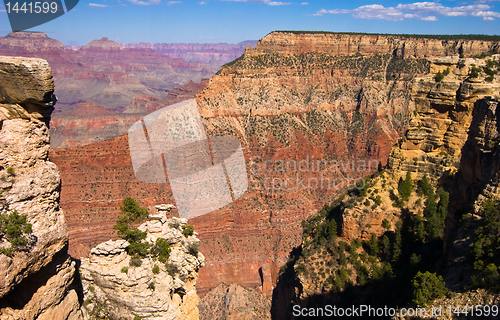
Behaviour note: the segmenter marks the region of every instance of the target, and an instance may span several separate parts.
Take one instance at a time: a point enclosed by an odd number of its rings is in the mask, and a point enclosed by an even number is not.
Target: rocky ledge
[[[80,268],[85,299],[83,310],[87,317],[103,317],[111,319],[130,319],[137,316],[143,319],[199,319],[198,300],[195,286],[198,275],[197,271],[204,265],[205,258],[198,250],[199,241],[194,232],[186,232],[187,226],[187,219],[174,218],[168,219],[164,216],[158,220],[156,216],[150,216],[150,220],[139,226],[139,230],[147,233],[146,242],[153,246],[158,239],[164,239],[169,245],[171,250],[168,258],[165,263],[159,261],[150,256],[140,259],[133,257],[126,252],[130,244],[124,240],[110,240],[100,244],[91,250],[89,257],[82,259]]]

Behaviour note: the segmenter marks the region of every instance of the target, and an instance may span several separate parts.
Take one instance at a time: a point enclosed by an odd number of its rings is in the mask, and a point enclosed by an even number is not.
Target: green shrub
[[[444,76],[440,71],[436,74],[435,79],[436,82],[441,82],[444,78]]]
[[[28,244],[28,237],[26,237],[32,233],[32,225],[26,222],[26,215],[19,215],[17,211],[15,210],[8,214],[4,214],[0,216],[0,220],[1,226],[0,230],[3,235],[9,242],[11,246],[7,249],[1,247],[0,253],[11,256],[13,252],[24,250]]]
[[[158,238],[155,243],[151,251],[152,256],[158,259],[160,262],[165,263],[168,259],[171,252],[171,248],[169,244],[166,240],[162,238]]]
[[[158,274],[160,270],[158,265],[155,265],[152,269],[153,274]]]
[[[175,276],[179,271],[178,266],[172,263],[167,263],[165,264],[166,270],[167,272],[170,276],[175,277]]]
[[[390,229],[391,228],[391,224],[390,223],[387,219],[383,219],[382,223],[382,227],[386,229]]]
[[[473,65],[470,70],[469,77],[472,78],[477,78],[479,75],[479,71],[480,73],[481,69],[476,67],[476,66]]]
[[[133,198],[129,197],[128,197],[123,200],[123,205],[119,207],[123,215],[126,217],[128,222],[139,222],[143,220],[148,217],[149,213],[147,209],[139,206],[138,202],[136,202]]]
[[[150,289],[154,291],[155,290],[155,286],[154,282],[150,282],[148,285],[148,289]]]
[[[136,315],[135,315],[133,320],[142,320],[142,318]]]
[[[121,271],[122,273],[126,273],[127,275],[128,271],[128,267],[124,266],[125,267],[122,267]]]
[[[7,169],[7,173],[10,175],[15,175],[15,168],[13,167],[8,167]]]
[[[199,242],[192,242],[188,245],[188,249],[189,253],[195,256],[198,254],[199,250]]]
[[[444,297],[448,290],[445,286],[445,282],[444,282],[442,277],[438,276],[434,273],[427,272],[423,273],[419,271],[413,279],[412,282],[413,295],[412,296],[412,302],[417,305],[424,306],[431,304],[435,299]]]
[[[131,258],[129,262],[129,265],[132,267],[140,267],[142,264],[142,259],[138,258]]]
[[[183,233],[185,237],[192,236],[194,232],[194,227],[191,225],[185,225],[181,228],[183,229]]]

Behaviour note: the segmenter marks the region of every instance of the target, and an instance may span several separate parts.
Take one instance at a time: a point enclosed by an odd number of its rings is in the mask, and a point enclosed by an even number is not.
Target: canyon
[[[227,63],[209,80],[183,83],[181,87],[167,89],[160,76],[148,82],[141,78],[149,69],[134,73],[127,57],[144,54],[154,60],[161,54],[150,48],[127,48],[104,37],[76,50],[63,48],[42,34],[19,34],[0,38],[0,51],[26,42],[25,54],[50,53],[56,66],[54,74],[64,75],[57,66],[56,50],[95,51],[107,66],[96,64],[89,76],[99,88],[98,68],[105,68],[104,78],[109,84],[102,94],[70,104],[49,124],[55,149],[49,151],[48,126],[57,91],[49,66],[45,60],[6,57],[3,68],[27,73],[38,81],[42,90],[30,90],[22,76],[18,86],[1,84],[1,141],[20,141],[2,148],[2,209],[17,209],[32,225],[36,240],[29,249],[14,254],[15,263],[6,255],[1,255],[6,275],[0,298],[2,310],[16,320],[41,302],[39,294],[49,288],[40,283],[37,292],[22,299],[21,306],[12,308],[16,295],[35,274],[60,288],[54,300],[36,310],[50,319],[55,314],[75,319],[104,310],[102,301],[111,301],[105,312],[117,317],[136,315],[153,317],[167,311],[160,304],[167,303],[186,319],[198,319],[198,304],[202,318],[220,314],[237,319],[252,310],[252,318],[269,317],[268,299],[272,297],[273,318],[285,318],[291,301],[306,302],[325,295],[324,279],[300,276],[294,263],[302,258],[320,262],[320,255],[302,257],[298,250],[304,242],[303,227],[327,204],[341,205],[339,240],[368,239],[371,233],[395,232],[401,209],[393,208],[390,191],[408,171],[417,180],[427,174],[433,185],[443,184],[459,202],[450,205],[444,234],[449,263],[461,271],[444,273],[448,283],[457,287],[470,271],[464,263],[464,245],[473,230],[457,226],[455,213],[472,204],[471,216],[481,221],[480,202],[487,198],[499,199],[496,177],[497,118],[496,109],[500,93],[498,78],[487,78],[487,59],[475,57],[482,54],[498,62],[499,41],[416,38],[409,36],[272,31],[233,62]],[[145,183],[137,180],[131,163],[127,127],[148,113],[194,96],[207,136],[232,136],[242,144],[249,181],[248,191],[232,203],[213,212],[189,220],[196,230],[196,238],[185,235],[175,208],[159,221],[150,220],[139,227],[154,242],[156,231],[169,238],[187,281],[183,285],[161,267],[162,278],[149,274],[150,260],[128,275],[113,264],[126,266],[132,258],[126,254],[126,243],[118,238],[114,230],[124,198],[132,197],[153,214],[159,204],[176,203],[169,183]],[[136,281],[138,291],[130,291],[128,296],[108,289],[111,285],[128,286],[130,279]],[[191,72],[200,64],[161,55],[171,66],[178,63]],[[148,310],[136,303],[145,293],[160,302]],[[371,191],[381,194],[382,207],[369,208]],[[68,255],[81,260],[82,288],[75,279],[75,262]],[[158,296],[150,286],[151,280],[171,293],[168,297]],[[369,183],[370,195],[356,195],[360,183]],[[199,255],[188,254],[190,243],[199,241]],[[125,90],[126,101],[105,104]],[[51,42],[56,49],[35,45],[41,39]],[[90,299],[81,314],[82,293]],[[115,82],[124,76],[134,81]],[[62,76],[63,86],[72,81]],[[416,207],[418,198],[408,200]],[[195,295],[203,297],[199,306]],[[260,300],[253,307],[250,300]],[[116,70],[111,61],[118,61]]]
[[[58,98],[57,110],[53,113],[64,112],[73,109],[80,103],[90,101],[106,108],[121,111],[128,107],[135,95],[140,94],[160,98],[165,97],[169,90],[186,84],[190,81],[198,82],[204,78],[209,78],[218,68],[202,63],[189,62],[181,58],[173,58],[148,48],[123,48],[120,44],[105,37],[99,40],[94,40],[77,50],[67,49],[60,41],[47,37],[44,33],[36,32],[14,32],[0,39],[0,54],[7,56],[19,56],[41,58],[48,61],[53,71],[56,89],[55,93]]]
[[[201,243],[200,249],[206,256],[205,267],[201,269],[197,285],[198,293],[202,295],[220,283],[235,283],[245,286],[257,286],[263,284],[259,272],[264,264],[268,264],[273,282],[277,279],[279,267],[286,263],[290,250],[301,243],[301,221],[313,214],[325,204],[331,202],[357,180],[376,171],[378,166],[368,166],[370,160],[385,167],[392,147],[409,125],[411,91],[415,77],[430,73],[430,58],[448,55],[463,55],[467,57],[499,49],[496,41],[422,39],[405,36],[273,32],[259,41],[255,48],[248,47],[242,57],[225,65],[196,97],[207,135],[226,135],[238,138],[242,143],[250,180],[249,191],[235,202],[214,212],[190,220],[198,232]],[[86,255],[94,244],[112,238],[120,200],[131,195],[151,210],[159,201],[174,203],[169,184],[146,184],[136,180],[131,166],[126,135],[114,139],[81,147],[52,150],[50,157],[60,168],[63,178],[62,205],[66,213],[70,236],[70,252],[77,257]],[[352,164],[356,160],[366,161],[364,168],[350,165],[338,170],[312,169],[268,170],[265,160],[276,164],[280,160],[295,160],[304,164],[322,161]],[[286,190],[278,182],[294,181],[294,187]],[[322,177],[329,185],[319,183]]]

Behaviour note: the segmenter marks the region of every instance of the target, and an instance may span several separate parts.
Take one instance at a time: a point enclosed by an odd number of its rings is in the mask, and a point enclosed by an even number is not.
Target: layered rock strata
[[[48,161],[49,145],[49,131],[47,126],[55,99],[53,95],[54,83],[51,70],[46,60],[1,56],[0,61],[0,211],[3,217],[15,211],[20,215],[26,216],[26,222],[32,225],[27,244],[21,250],[12,252],[11,256],[0,253],[0,312],[2,319],[81,319],[82,315],[79,309],[79,301],[75,285],[75,262],[71,260],[67,253],[68,236],[64,216],[59,204],[60,188],[61,184],[59,172],[55,164]],[[6,234],[2,234],[1,245],[4,249],[10,246],[7,240]]]
[[[84,311],[87,316],[105,317],[111,319],[128,319],[138,316],[144,319],[159,319],[192,320],[199,319],[198,300],[195,286],[198,275],[196,271],[204,265],[204,256],[196,250],[199,242],[195,235],[187,236],[183,235],[183,228],[188,220],[175,218],[166,219],[164,215],[158,220],[154,215],[150,220],[139,226],[139,230],[147,232],[146,240],[153,245],[158,238],[166,239],[171,248],[170,256],[165,264],[150,258],[141,259],[141,265],[134,267],[131,263],[132,256],[128,255],[126,249],[130,244],[124,240],[109,240],[92,249],[88,258],[83,258],[80,267],[85,296]]]
[[[482,133],[484,129],[473,129],[472,123],[474,112],[476,121],[485,117],[487,107],[500,97],[500,81],[494,77],[491,82],[485,80],[488,76],[484,71],[488,60],[499,61],[500,55],[492,55],[491,57],[482,59],[451,57],[436,58],[431,60],[430,73],[424,77],[416,78],[411,90],[412,101],[409,107],[412,111],[407,131],[398,144],[393,147],[389,156],[386,174],[389,187],[396,188],[398,179],[405,176],[407,171],[411,171],[413,180],[421,179],[425,174],[435,183],[450,186],[455,175],[460,170],[460,175],[465,176],[471,182],[482,178],[471,177],[482,169],[479,163],[468,163],[471,157],[469,149],[464,148],[471,130]],[[363,207],[355,207],[344,212],[343,219],[342,235],[347,239],[359,238],[368,239],[372,231],[381,234],[385,231],[381,224],[384,218],[394,222],[399,218],[400,210],[389,205],[368,215],[363,214]],[[377,179],[374,187],[386,191],[380,194],[385,203],[391,203],[388,188],[382,187],[383,179]],[[470,199],[466,191],[462,191],[457,199]],[[473,68],[480,70],[477,77],[470,77]],[[442,80],[436,81],[437,73],[445,74]],[[370,230],[365,229],[366,224],[373,226]]]
[[[498,188],[498,174],[500,166],[498,151],[499,132],[497,107],[500,99],[500,82],[496,75],[500,69],[500,55],[494,54],[484,58],[462,58],[455,56],[430,59],[430,74],[415,78],[411,88],[411,101],[409,105],[409,124],[405,133],[389,154],[387,168],[369,181],[369,186],[364,194],[351,192],[339,200],[335,219],[339,225],[339,237],[335,241],[334,246],[342,240],[348,243],[357,238],[368,241],[372,233],[379,237],[387,233],[395,232],[397,223],[403,221],[403,216],[410,217],[421,214],[425,206],[419,195],[412,191],[403,208],[397,206],[394,197],[391,193],[398,194],[398,180],[410,172],[413,181],[420,180],[425,174],[434,186],[442,188],[450,193],[448,212],[444,234],[444,252],[427,252],[428,268],[435,268],[439,265],[448,288],[463,290],[472,284],[472,263],[467,257],[477,229],[485,219],[481,204],[488,199],[500,200],[500,192]],[[291,319],[291,302],[316,305],[333,301],[339,304],[347,302],[338,297],[349,290],[332,289],[332,284],[318,276],[318,267],[329,262],[319,251],[319,255],[304,243],[300,249],[290,254],[293,268],[285,269],[273,298],[273,314],[278,319]],[[494,301],[489,293],[474,297],[475,301]],[[361,289],[357,293],[358,299],[375,293]],[[475,293],[456,294],[457,299],[470,298]],[[340,265],[335,258],[326,274]],[[354,275],[350,279],[355,285],[359,283],[355,271],[351,270]],[[370,270],[376,269],[375,262],[370,262]]]
[[[259,286],[263,282],[258,270],[267,262],[271,267],[271,277],[275,282],[279,267],[286,262],[289,251],[300,243],[300,222],[334,199],[352,182],[377,170],[377,163],[385,165],[392,147],[408,126],[413,82],[414,77],[424,77],[431,70],[430,58],[453,53],[469,55],[497,49],[498,43],[485,41],[439,40],[377,35],[315,34],[297,34],[289,32],[275,32],[266,36],[253,48],[248,48],[242,57],[224,67],[196,98],[207,135],[228,135],[236,137],[241,141],[245,155],[250,182],[249,191],[231,205],[190,221],[200,234],[201,247],[207,258],[206,267],[200,270],[198,292],[202,294],[221,283],[236,283],[246,286]],[[70,187],[63,192],[63,203],[72,213],[68,220],[75,236],[71,246],[84,255],[93,241],[103,241],[110,237],[116,210],[124,197],[131,196],[151,208],[163,201],[175,201],[168,185],[146,184],[136,181],[130,162],[126,136],[77,149],[55,151],[52,157],[61,166],[65,181]],[[318,168],[316,160],[338,164],[331,169]],[[280,171],[279,160],[290,161],[288,170]],[[304,163],[303,170],[293,166],[292,161]],[[294,183],[286,188],[278,183],[288,180]],[[353,235],[360,230],[353,223]],[[321,185],[321,177],[330,183]]]

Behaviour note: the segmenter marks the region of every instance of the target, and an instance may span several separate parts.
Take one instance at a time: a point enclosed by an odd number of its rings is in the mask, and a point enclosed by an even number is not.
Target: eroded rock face
[[[259,271],[263,264],[269,263],[272,281],[276,280],[279,267],[285,263],[291,249],[301,243],[301,221],[335,199],[342,190],[335,187],[307,191],[307,178],[320,179],[320,172],[313,170],[304,173],[297,170],[286,172],[256,172],[262,178],[267,177],[267,185],[259,188],[251,159],[276,161],[293,159],[297,161],[336,160],[348,164],[342,172],[321,172],[331,181],[335,178],[347,179],[365,176],[378,169],[376,164],[365,170],[351,167],[352,160],[375,160],[385,165],[392,147],[409,125],[409,114],[414,108],[411,104],[414,77],[424,78],[431,70],[431,63],[426,57],[437,57],[448,51],[454,53],[453,42],[393,38],[385,36],[329,35],[277,33],[264,37],[255,48],[248,48],[241,58],[223,68],[196,97],[207,135],[229,135],[239,139],[244,149],[251,186],[248,192],[229,206],[190,221],[199,233],[202,250],[207,257],[206,267],[202,268],[197,286],[200,295],[221,283],[237,283],[244,286],[259,286],[262,281]],[[56,150],[53,154],[64,175],[67,188],[63,192],[63,203],[71,214],[68,218],[72,236],[71,251],[85,256],[94,240],[102,241],[112,237],[114,220],[120,203],[125,196],[131,196],[150,208],[162,202],[175,200],[168,185],[147,184],[136,181],[130,162],[127,138],[123,137],[78,149]],[[470,42],[467,46],[479,49],[464,52],[466,56],[497,48],[494,42]],[[157,101],[137,98],[129,110],[151,110]],[[382,218],[374,217],[372,223],[364,213],[361,228],[370,223],[377,232],[383,232]],[[294,181],[292,191],[269,184],[273,178]],[[362,208],[351,215],[353,236],[361,231],[357,219],[364,212]],[[339,49],[339,39],[344,39],[348,50]],[[449,74],[439,85],[454,81]],[[456,84],[449,84],[446,91],[450,94]],[[303,177],[306,188],[298,186]]]
[[[165,239],[170,245],[172,250],[166,264],[149,258],[142,259],[142,264],[137,267],[130,266],[131,256],[127,254],[126,249],[130,244],[124,240],[110,240],[92,249],[88,258],[83,258],[80,267],[85,296],[84,311],[87,316],[104,316],[110,319],[127,319],[139,316],[144,319],[185,319],[194,320],[199,318],[198,299],[195,286],[198,276],[197,272],[204,264],[204,256],[196,250],[199,242],[195,235],[186,237],[183,233],[183,228],[188,220],[175,218],[169,219],[164,218],[158,219],[151,219],[140,226],[139,230],[147,232],[146,240],[152,244],[159,238]],[[158,266],[158,273],[153,272],[154,266]]]
[[[410,105],[411,114],[408,129],[398,144],[393,147],[388,158],[388,167],[385,173],[388,187],[395,187],[399,178],[405,176],[407,171],[411,171],[414,182],[426,175],[434,182],[439,181],[449,186],[458,170],[467,183],[454,183],[457,188],[461,188],[460,195],[449,205],[452,213],[463,204],[470,200],[470,185],[491,177],[494,170],[486,166],[492,160],[480,160],[479,150],[492,147],[496,140],[496,122],[490,118],[496,113],[496,102],[500,96],[500,81],[496,78],[486,82],[487,75],[483,70],[488,60],[496,61],[500,60],[500,55],[493,55],[488,58],[482,59],[451,57],[431,58],[430,74],[415,79],[412,88],[412,101]],[[371,210],[367,213],[359,206],[345,210],[343,217],[342,236],[349,240],[355,238],[368,239],[371,231],[381,235],[385,230],[381,225],[384,218],[393,221],[399,220],[400,210],[389,205],[385,208]],[[381,192],[382,202],[391,203],[387,192]],[[481,69],[477,77],[469,76],[473,67]],[[380,190],[386,189],[378,178],[374,187]],[[436,81],[437,72],[447,74],[441,81]],[[366,225],[371,225],[368,231]]]
[[[60,176],[56,165],[48,161],[49,143],[49,132],[47,126],[55,97],[53,97],[54,85],[51,70],[46,60],[9,57],[0,57],[0,211],[3,216],[16,210],[20,215],[25,215],[32,226],[32,231],[27,247],[21,251],[14,252],[11,257],[0,254],[0,310],[3,319],[81,319],[77,294],[73,287],[75,264],[67,254],[67,246],[68,236],[63,213],[59,206]],[[2,247],[10,246],[3,237]]]

